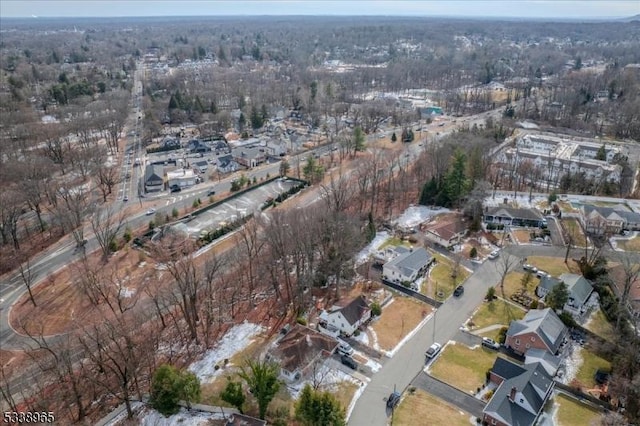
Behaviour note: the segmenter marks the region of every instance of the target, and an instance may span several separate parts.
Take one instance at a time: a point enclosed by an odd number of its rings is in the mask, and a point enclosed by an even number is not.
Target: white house
[[[368,321],[371,317],[371,310],[367,302],[363,296],[358,296],[345,304],[332,306],[329,310],[323,311],[320,315],[320,320],[327,324],[336,328],[345,335],[350,336],[362,325]]]
[[[166,172],[166,178],[169,187],[173,187],[175,184],[181,188],[189,187],[196,184],[196,176],[193,170],[187,169],[179,169],[175,170]]]
[[[389,281],[398,283],[407,282],[412,282],[416,280],[420,274],[424,272],[434,259],[424,248],[412,249],[408,249],[401,247],[397,247],[396,250],[399,254],[395,257],[383,265],[383,278]]]

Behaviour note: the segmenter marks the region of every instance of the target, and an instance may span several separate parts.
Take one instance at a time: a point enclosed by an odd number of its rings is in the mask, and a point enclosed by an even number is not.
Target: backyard
[[[388,351],[394,349],[397,344],[427,316],[432,311],[431,307],[412,298],[404,296],[396,295],[391,303],[387,304],[383,309],[380,318],[372,322],[370,327],[376,335],[374,342],[377,341],[378,348]]]
[[[486,382],[486,371],[491,368],[496,358],[496,352],[487,349],[479,345],[474,350],[462,344],[450,344],[445,347],[442,353],[430,368],[430,374],[434,377],[455,387],[463,391],[471,394],[475,394],[477,388]]]
[[[615,335],[615,331],[613,326],[607,319],[603,311],[600,309],[593,313],[592,313],[589,319],[584,327],[606,340],[613,341]]]
[[[595,377],[596,371],[601,370],[611,372],[611,363],[587,349],[582,349],[581,353],[582,361],[574,380],[576,384],[588,390],[593,388],[596,386]]]
[[[405,394],[400,404],[396,409],[394,413],[393,423],[397,425],[413,425],[417,424],[416,419],[428,419],[428,423],[433,425],[464,426],[468,426],[470,415],[465,413],[434,396],[420,389],[416,389],[413,393],[409,392]]]
[[[560,426],[581,426],[585,425],[598,424],[602,414],[593,408],[563,394],[558,394],[553,398],[554,404],[557,408],[556,415],[557,424]]]

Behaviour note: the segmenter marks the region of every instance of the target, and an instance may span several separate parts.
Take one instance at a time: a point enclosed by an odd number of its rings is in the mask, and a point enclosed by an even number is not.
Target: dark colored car
[[[171,193],[180,192],[181,190],[180,186],[175,185],[171,187],[170,190]]]
[[[215,195],[216,191],[214,190],[210,190],[207,192],[207,196],[211,196]]]
[[[395,391],[394,390],[389,396],[386,402],[386,404],[387,408],[391,408],[392,409],[396,407],[400,400],[401,396],[399,392]]]
[[[355,370],[356,370],[358,365],[356,361],[351,357],[347,355],[342,355],[341,358],[342,365],[343,364]]]
[[[454,290],[453,294],[455,297],[459,297],[463,295],[464,291],[464,287],[463,286],[459,286]]]

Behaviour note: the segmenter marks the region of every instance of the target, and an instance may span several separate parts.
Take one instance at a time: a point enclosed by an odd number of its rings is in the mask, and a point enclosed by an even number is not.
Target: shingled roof
[[[296,324],[278,343],[276,347],[271,350],[272,356],[278,359],[282,369],[291,372],[304,369],[314,360],[323,353],[327,356],[333,352],[338,344],[337,340],[331,337],[318,332],[302,325]]]
[[[511,322],[507,332],[507,336],[516,336],[529,333],[536,333],[543,341],[551,353],[556,353],[566,333],[566,327],[555,313],[549,308],[541,310],[530,310],[522,320],[515,320]]]
[[[350,325],[356,324],[362,317],[365,312],[369,310],[369,306],[365,298],[361,295],[360,295],[338,309],[343,315]]]

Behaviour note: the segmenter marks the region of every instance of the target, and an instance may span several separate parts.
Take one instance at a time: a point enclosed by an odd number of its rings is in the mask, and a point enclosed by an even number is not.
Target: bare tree
[[[34,307],[37,307],[36,302],[32,291],[32,287],[35,282],[36,276],[31,266],[30,259],[26,255],[26,260],[19,263],[19,273],[23,283],[28,291],[29,297]]]
[[[337,173],[338,173],[337,178],[334,173],[331,173],[329,183],[320,185],[320,190],[324,201],[327,205],[329,209],[336,212],[343,211],[347,208],[351,200],[353,193],[348,175],[344,173],[342,167],[340,167]]]
[[[118,233],[121,231],[125,224],[126,210],[119,212],[115,212],[111,206],[107,206],[100,210],[95,212],[92,216],[90,220],[91,227],[102,252],[105,261],[114,250],[114,247]]]

